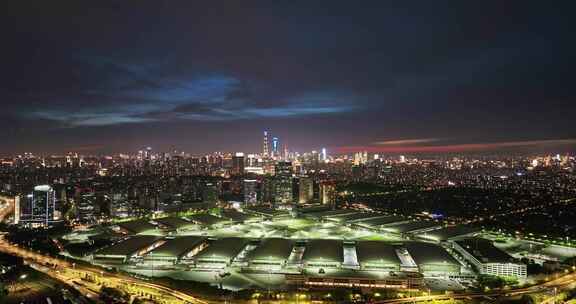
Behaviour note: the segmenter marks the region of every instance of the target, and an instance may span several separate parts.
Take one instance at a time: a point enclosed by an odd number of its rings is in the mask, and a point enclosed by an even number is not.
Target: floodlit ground
[[[441,278],[425,278],[425,283],[427,287],[428,288],[432,291],[460,291],[465,289],[460,283],[456,281],[451,279]]]
[[[550,256],[555,257],[561,260],[572,257],[576,256],[576,248],[560,246],[555,245],[551,245],[543,249],[542,250],[543,253]]]
[[[187,235],[194,235],[209,236],[221,238],[228,237],[263,238],[280,238],[303,239],[331,239],[354,240],[369,240],[392,241],[400,240],[398,237],[388,234],[349,228],[338,223],[327,222],[323,223],[307,219],[279,219],[252,223],[236,224],[218,228],[203,229],[199,227],[196,229],[191,229],[173,234],[182,236]],[[141,233],[143,235],[162,235],[161,231],[158,230]]]
[[[86,242],[90,239],[88,238],[104,233],[103,229],[102,229],[98,227],[94,228],[75,231],[66,235],[62,237],[63,239],[68,241],[71,243],[81,243]]]
[[[492,234],[485,234],[483,237],[494,241],[494,245],[499,248],[518,258],[527,257],[539,261],[552,260],[561,261],[568,258],[576,256],[576,248],[554,245],[548,245],[526,240],[521,240],[509,237],[496,236]]]
[[[170,270],[160,270],[140,269],[127,266],[124,270],[137,274],[153,277],[168,277],[180,280],[187,280],[199,282],[209,283],[216,286],[222,283],[223,288],[231,290],[240,290],[250,288],[260,288],[281,289],[285,287],[285,275],[281,274],[262,274],[242,273],[233,268],[215,271],[192,271]],[[230,275],[221,280],[218,275],[221,273],[229,273]]]

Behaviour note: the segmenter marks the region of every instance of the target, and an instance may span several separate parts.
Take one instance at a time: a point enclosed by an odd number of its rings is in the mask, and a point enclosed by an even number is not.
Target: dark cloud
[[[420,1],[397,3],[369,1],[354,5],[347,1],[322,1],[256,2],[249,6],[235,1],[218,1],[209,3],[141,1],[137,6],[119,1],[100,1],[97,6],[75,2],[5,1],[0,14],[0,32],[4,46],[0,50],[0,101],[2,105],[1,139],[4,151],[21,151],[23,147],[39,150],[58,150],[62,142],[80,147],[109,144],[111,151],[136,148],[128,143],[163,147],[179,145],[183,148],[207,151],[218,148],[257,151],[261,129],[272,129],[299,147],[308,149],[318,146],[362,146],[387,138],[450,138],[456,142],[526,141],[535,139],[574,138],[571,113],[576,111],[571,76],[576,65],[573,35],[574,21],[567,3],[551,5],[530,1],[494,1],[473,3],[454,1]],[[214,141],[198,144],[176,135],[204,133],[214,134]],[[34,141],[30,138],[58,138]]]
[[[190,103],[192,104],[184,104],[177,106],[173,109],[173,112],[186,113],[199,113],[201,114],[214,112],[212,108],[205,105],[194,103]]]

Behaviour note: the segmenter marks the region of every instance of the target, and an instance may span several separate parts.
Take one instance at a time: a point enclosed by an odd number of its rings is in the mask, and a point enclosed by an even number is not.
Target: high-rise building
[[[293,202],[293,176],[292,163],[285,161],[278,161],[275,166],[274,189],[274,202],[284,204]]]
[[[235,154],[232,158],[232,174],[236,175],[240,175],[244,174],[244,167],[245,162],[244,153],[239,152]]]
[[[18,200],[18,204],[20,209],[18,223],[22,225],[37,227],[45,227],[49,226],[58,220],[59,220],[56,210],[56,197],[54,189],[48,185],[35,186],[33,192]]]
[[[151,147],[147,147],[145,150],[144,154],[144,158],[147,160],[150,160],[152,156],[152,149]]]
[[[280,152],[279,149],[280,149],[280,145],[279,138],[277,137],[273,137],[272,142],[272,156],[274,157],[278,157]]]
[[[246,179],[242,182],[244,183],[243,188],[244,196],[244,200],[245,204],[249,205],[253,205],[258,203],[259,198],[258,193],[258,180],[252,179]]]
[[[285,143],[284,145],[284,153],[283,158],[284,160],[288,160],[290,159],[288,146]]]
[[[97,207],[96,200],[96,196],[92,193],[87,193],[89,194],[84,194],[78,197],[76,204],[76,210],[77,218],[82,222],[89,223],[95,221],[96,217]]]
[[[203,186],[201,190],[202,194],[202,199],[204,203],[213,204],[217,203],[219,198],[218,188],[217,184],[216,184],[212,182],[208,182],[203,185]]]
[[[358,152],[354,154],[354,165],[357,165],[355,166],[366,164],[368,161],[368,155],[367,151],[363,151],[365,152]]]
[[[313,182],[312,178],[305,176],[301,176],[303,177],[299,177],[299,196],[298,203],[301,204],[306,204],[312,201],[314,194]]]
[[[135,215],[138,208],[136,208],[131,200],[129,200],[126,193],[116,192],[110,195],[109,208],[110,216],[123,218]]]
[[[274,203],[285,204],[293,203],[293,180],[292,176],[282,175],[276,175],[274,178]]]
[[[261,186],[261,192],[262,196],[261,201],[267,203],[273,203],[275,200],[275,182],[274,177],[273,177],[268,176],[263,179]]]
[[[322,148],[321,153],[321,159],[324,163],[327,159],[327,153],[326,148]]]
[[[269,151],[269,147],[268,132],[266,131],[264,131],[263,148],[263,153],[262,157],[265,159],[269,157],[270,156]]]
[[[280,176],[289,176],[291,177],[293,173],[292,163],[287,161],[278,161],[275,166],[274,172],[275,170],[275,175]]]
[[[255,154],[248,154],[246,159],[246,163],[247,167],[258,167],[258,159],[257,159]]]
[[[273,170],[274,170],[273,164],[270,160],[273,156],[271,151],[270,150],[269,142],[268,131],[264,131],[263,151],[262,160],[262,166],[263,170],[262,170],[264,174],[273,174]]]
[[[324,205],[329,205],[334,206],[336,202],[336,187],[334,183],[330,182],[322,182],[320,185],[320,203]]]
[[[16,196],[14,199],[14,224],[18,225],[20,220],[21,215],[21,203],[20,196]]]

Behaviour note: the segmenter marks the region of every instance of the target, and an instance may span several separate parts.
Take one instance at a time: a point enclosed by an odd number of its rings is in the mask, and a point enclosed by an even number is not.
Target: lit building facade
[[[48,227],[59,220],[56,209],[56,197],[54,189],[48,185],[35,186],[33,192],[23,197],[18,199],[18,206],[19,210],[17,223],[24,226],[41,227]]]
[[[334,205],[336,202],[337,193],[335,184],[330,182],[322,182],[320,185],[320,203],[324,205]]]
[[[234,175],[240,175],[244,174],[245,162],[245,158],[244,153],[239,152],[241,153],[236,153],[232,158],[232,172],[230,172]]]
[[[281,176],[276,175],[274,179],[274,203],[286,204],[294,202],[293,195],[293,179],[291,176],[279,175]]]
[[[258,180],[252,179],[246,179],[243,181],[244,203],[248,205],[252,205],[257,204],[259,199],[258,190]]]
[[[280,146],[280,142],[278,137],[273,137],[272,142],[272,156],[274,157],[278,157],[280,154],[280,150],[279,152]]]
[[[314,192],[313,186],[313,182],[312,178],[305,176],[303,176],[299,178],[299,194],[298,203],[301,204],[305,204],[309,203],[313,200]]]
[[[275,166],[274,189],[274,202],[282,204],[290,203],[294,202],[293,191],[293,176],[292,163],[285,161],[278,161]]]
[[[524,264],[517,261],[506,253],[493,245],[490,241],[476,238],[454,241],[452,244],[454,249],[458,252],[482,274],[506,277],[513,277],[523,279],[527,278],[527,266]]]

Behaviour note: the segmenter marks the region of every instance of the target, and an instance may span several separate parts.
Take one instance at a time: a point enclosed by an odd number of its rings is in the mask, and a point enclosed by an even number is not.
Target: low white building
[[[527,277],[527,266],[513,258],[505,252],[494,246],[491,241],[477,238],[472,238],[453,242],[453,248],[463,256],[468,261],[478,269],[479,273],[497,276],[513,277],[522,279]]]

